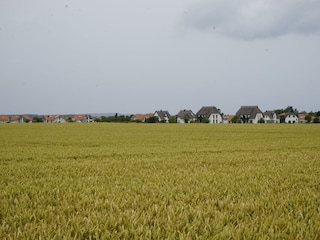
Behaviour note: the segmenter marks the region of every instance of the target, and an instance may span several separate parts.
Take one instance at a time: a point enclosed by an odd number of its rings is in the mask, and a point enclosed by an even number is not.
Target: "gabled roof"
[[[288,116],[294,116],[298,117],[298,112],[289,112],[285,114],[286,118]]]
[[[21,116],[19,115],[12,115],[11,117],[11,121],[17,121],[21,119]]]
[[[30,121],[34,120],[28,115],[23,115],[22,117],[27,120]]]
[[[85,114],[74,114],[73,117],[75,121],[82,121],[88,118],[89,116]]]
[[[45,115],[43,116],[44,120],[49,121],[53,121],[57,118],[56,117],[55,115]]]
[[[269,116],[269,118],[273,118],[275,113],[277,118],[278,117],[276,113],[275,112],[275,111],[268,110],[270,111],[266,111],[262,114],[264,114],[264,116]]]
[[[224,114],[223,119],[227,120],[231,120],[234,116],[235,115],[225,115]]]
[[[177,114],[177,118],[178,117],[182,119],[191,119],[195,118],[195,114],[190,110],[182,110]]]
[[[147,118],[152,117],[155,115],[151,113],[147,113],[149,114],[135,114],[134,117],[135,120],[143,121],[144,120]]]
[[[302,113],[298,114],[299,121],[300,120],[305,120],[305,117],[309,114],[305,114]]]
[[[197,116],[201,116],[207,118],[211,117],[210,116],[210,115],[215,114],[220,114],[219,110],[214,106],[205,106],[201,108],[196,114]]]
[[[168,118],[172,117],[171,116],[169,112],[167,111],[159,110],[161,111],[157,111],[154,113],[158,115],[160,119],[163,119],[167,117]]]
[[[9,117],[5,115],[0,115],[0,121],[9,121]]]
[[[262,111],[257,107],[259,106],[241,106],[241,108],[237,111],[236,115],[239,116],[243,115],[248,116],[250,117],[248,118],[255,118],[258,113],[261,113],[262,115]]]

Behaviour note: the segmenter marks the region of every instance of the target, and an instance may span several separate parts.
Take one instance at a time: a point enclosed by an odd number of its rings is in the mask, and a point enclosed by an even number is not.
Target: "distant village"
[[[285,109],[271,110],[262,112],[258,106],[241,106],[237,112],[233,115],[224,115],[219,108],[212,106],[204,106],[195,113],[191,110],[182,110],[174,115],[164,110],[158,110],[153,113],[126,115],[120,115],[116,114],[112,116],[93,116],[89,114],[78,114],[62,115],[58,114],[44,115],[0,115],[0,124],[9,123],[36,123],[40,122],[47,123],[69,123],[73,122],[80,123],[107,122],[130,122],[153,123],[199,123],[220,124],[243,123],[250,123],[254,124],[263,123],[275,124],[282,123],[292,124],[305,123],[319,123],[320,111],[307,113],[305,112],[298,112],[297,110],[290,106]]]

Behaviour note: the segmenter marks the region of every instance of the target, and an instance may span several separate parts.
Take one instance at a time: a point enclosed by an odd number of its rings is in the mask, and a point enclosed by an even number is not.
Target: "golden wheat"
[[[0,210],[0,239],[7,239],[249,239],[320,239],[320,127],[316,125],[270,125],[146,124],[39,124],[14,125],[0,125],[0,171],[1,175]]]

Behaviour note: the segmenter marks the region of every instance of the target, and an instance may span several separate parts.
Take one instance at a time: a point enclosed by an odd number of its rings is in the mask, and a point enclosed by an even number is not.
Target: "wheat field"
[[[283,124],[273,125],[234,124],[226,125],[192,124],[116,124],[110,123],[80,124],[0,124],[0,239],[320,239],[320,126],[304,124],[288,125]]]

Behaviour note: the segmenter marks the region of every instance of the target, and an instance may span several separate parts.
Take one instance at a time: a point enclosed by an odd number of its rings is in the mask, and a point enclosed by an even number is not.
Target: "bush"
[[[241,123],[241,121],[239,117],[240,116],[234,116],[233,118],[232,116],[231,122],[234,123]]]

